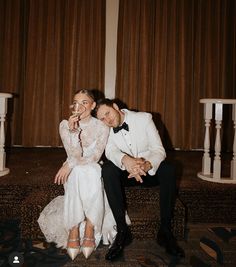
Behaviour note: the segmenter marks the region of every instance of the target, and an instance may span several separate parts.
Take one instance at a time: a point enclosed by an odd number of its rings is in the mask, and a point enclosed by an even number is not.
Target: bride
[[[59,196],[52,200],[43,210],[38,220],[39,225],[48,242],[54,242],[59,247],[67,248],[67,252],[73,260],[81,251],[87,259],[98,245],[102,237],[104,245],[111,243],[116,233],[115,221],[107,201],[103,188],[101,177],[101,168],[98,163],[105,148],[109,132],[109,128],[100,121],[90,115],[96,105],[93,94],[90,90],[83,89],[75,93],[72,106],[74,110],[74,114],[70,115],[69,120],[63,120],[60,124],[59,130],[62,141],[67,154],[67,159],[56,175],[54,181],[55,183],[64,185],[64,196]]]

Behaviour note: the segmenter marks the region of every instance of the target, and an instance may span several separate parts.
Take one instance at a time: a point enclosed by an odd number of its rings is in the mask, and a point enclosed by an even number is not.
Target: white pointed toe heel
[[[74,260],[79,253],[80,253],[80,249],[78,248],[67,248],[67,254],[69,255],[72,260]]]
[[[77,247],[67,247],[67,253],[70,257],[73,261],[80,252],[81,252],[81,247],[79,246],[75,246]],[[69,239],[68,242],[74,242],[79,241],[79,239]]]
[[[81,246],[81,250],[86,259],[90,256],[95,249],[95,244],[92,246]],[[84,240],[91,241],[95,242],[95,239],[94,238],[90,238],[84,237],[83,240],[84,242]]]
[[[94,250],[94,247],[82,247],[82,252],[86,259],[91,255]]]

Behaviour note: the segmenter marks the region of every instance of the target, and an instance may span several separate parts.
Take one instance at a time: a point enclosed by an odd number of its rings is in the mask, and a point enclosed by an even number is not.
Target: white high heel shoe
[[[81,246],[81,250],[86,259],[90,256],[95,249],[95,244],[92,246]],[[95,239],[93,238],[89,238],[85,237],[84,236],[83,241],[85,240],[89,241],[93,241],[94,243]]]
[[[70,257],[73,261],[80,252],[81,252],[81,247],[79,246],[75,246],[77,247],[67,247],[67,253]],[[69,239],[68,242],[74,242],[79,241],[79,239]]]

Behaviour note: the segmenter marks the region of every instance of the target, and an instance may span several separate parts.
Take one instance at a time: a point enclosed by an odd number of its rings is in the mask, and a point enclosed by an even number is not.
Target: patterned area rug
[[[151,252],[149,253],[143,254],[140,250],[140,254],[137,254],[133,252],[131,248],[127,248],[121,257],[115,262],[111,263],[104,260],[105,254],[108,248],[100,247],[91,256],[87,261],[83,256],[84,255],[79,255],[73,262],[69,262],[64,266],[68,267],[77,266],[81,266],[85,267],[86,266],[93,267],[97,266],[102,267],[109,266],[109,267],[113,266],[118,267],[142,267],[147,266],[147,267],[151,266],[156,267],[163,267],[168,266],[168,262],[167,262],[159,255]]]
[[[68,267],[77,266],[91,266],[102,267],[107,266],[111,267],[115,266],[126,267],[133,266],[146,267],[150,266],[159,267],[170,266],[169,263],[176,265],[176,259],[172,259],[166,258],[157,253],[156,246],[152,248],[153,241],[134,241],[131,245],[126,248],[124,253],[117,261],[112,263],[105,261],[105,257],[108,247],[100,244],[96,251],[91,255],[89,259],[85,259],[81,253],[74,261],[71,261],[65,250],[59,249],[54,246],[54,244],[49,244],[41,240],[22,240],[20,237],[19,221],[11,221],[0,222],[0,267],[14,266],[35,267],[57,267],[64,266]],[[17,256],[18,264],[12,264]]]
[[[179,245],[185,250],[186,257],[182,259],[178,260],[166,254],[163,248],[157,245],[156,240],[134,240],[130,245],[126,247],[122,256],[115,262],[108,262],[104,260],[108,247],[101,245],[92,254],[90,258],[86,260],[81,254],[73,261],[68,257],[65,250],[58,249],[52,244],[47,243],[42,240],[22,240],[20,236],[19,221],[9,220],[7,221],[0,221],[0,267],[18,266],[27,267],[59,267],[63,266],[68,267],[149,267],[198,267],[216,267],[221,266],[216,259],[209,254],[209,250],[204,249],[200,246],[200,242],[203,238],[212,240],[218,245],[223,255],[223,267],[235,267],[236,257],[236,229],[225,227],[221,228],[208,225],[191,225],[190,229],[185,241],[179,241]],[[12,264],[16,256],[20,264]],[[230,235],[225,235],[230,232]]]

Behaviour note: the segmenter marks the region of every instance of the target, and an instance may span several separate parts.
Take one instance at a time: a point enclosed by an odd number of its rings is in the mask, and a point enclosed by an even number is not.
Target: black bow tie
[[[117,127],[113,128],[114,133],[118,133],[120,130],[125,129],[127,131],[129,131],[129,127],[127,123],[124,122],[122,125]]]

